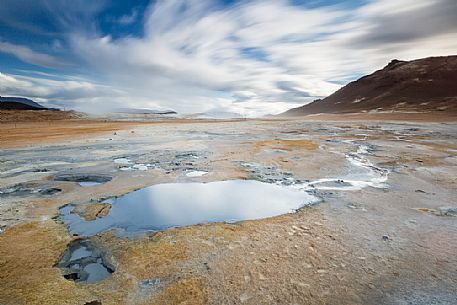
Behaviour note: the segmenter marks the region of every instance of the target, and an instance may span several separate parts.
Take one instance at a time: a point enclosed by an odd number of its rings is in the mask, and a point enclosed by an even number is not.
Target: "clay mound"
[[[326,98],[321,100],[317,100],[309,104],[289,110],[282,115],[295,116],[322,113],[349,113],[372,112],[442,112],[448,114],[457,114],[457,56],[448,56],[444,57],[433,57],[409,61],[393,60],[384,68],[350,83]]]

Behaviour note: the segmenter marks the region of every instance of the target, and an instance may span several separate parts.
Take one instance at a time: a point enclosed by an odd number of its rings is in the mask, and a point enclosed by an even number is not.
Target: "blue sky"
[[[120,107],[174,109],[181,113],[208,112],[233,112],[248,116],[254,116],[280,112],[328,95],[346,83],[382,67],[393,58],[409,60],[422,57],[457,54],[457,0],[363,0],[349,1],[327,0],[281,0],[249,1],[171,0],[92,1],[88,0],[3,0],[0,9],[0,96],[13,95],[29,97],[43,104],[92,112],[103,112]]]

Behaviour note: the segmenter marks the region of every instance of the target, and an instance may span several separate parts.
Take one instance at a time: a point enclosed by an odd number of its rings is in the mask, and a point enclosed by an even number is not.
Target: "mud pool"
[[[114,267],[110,263],[103,252],[92,243],[89,241],[78,239],[69,244],[57,266],[64,270],[64,278],[78,282],[94,283],[102,280],[110,276],[114,271]]]
[[[92,174],[59,174],[54,177],[55,181],[76,182],[81,186],[83,187],[87,187],[99,185],[108,182],[112,180],[112,177],[108,176]]]
[[[232,180],[207,183],[175,183],[154,185],[104,202],[112,204],[112,208],[107,216],[90,221],[86,221],[72,211],[74,207],[70,205],[61,208],[61,218],[68,225],[71,232],[83,236],[90,236],[111,229],[116,229],[126,233],[133,233],[162,230],[167,228],[192,225],[213,222],[235,222],[245,220],[252,220],[270,217],[293,212],[302,207],[318,201],[318,199],[304,191],[256,181],[244,180]]]

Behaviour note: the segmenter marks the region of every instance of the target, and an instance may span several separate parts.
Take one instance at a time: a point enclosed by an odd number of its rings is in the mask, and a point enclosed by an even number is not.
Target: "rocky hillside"
[[[46,109],[46,108],[39,104],[31,100],[26,98],[16,97],[1,97],[0,95],[0,109],[7,110],[39,110]]]
[[[350,83],[331,95],[321,100],[317,100],[309,104],[286,111],[283,115],[295,116],[320,113],[348,113],[371,112],[445,112],[449,114],[457,114],[457,56],[447,56],[445,57],[433,57],[409,61],[393,60],[384,68]]]

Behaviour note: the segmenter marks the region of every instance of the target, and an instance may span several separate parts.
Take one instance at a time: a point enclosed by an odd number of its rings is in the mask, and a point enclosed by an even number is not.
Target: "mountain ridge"
[[[30,99],[21,97],[11,97],[13,96],[4,97],[0,96],[0,110],[49,110],[56,111],[60,109],[54,108],[49,108],[45,107],[34,101]]]
[[[383,68],[349,83],[326,98],[318,100],[300,107],[291,109],[281,114],[285,116],[296,116],[323,113],[336,113],[385,112],[426,112],[445,111],[457,114],[457,55],[432,57],[408,61],[403,61],[395,59],[390,62]]]

